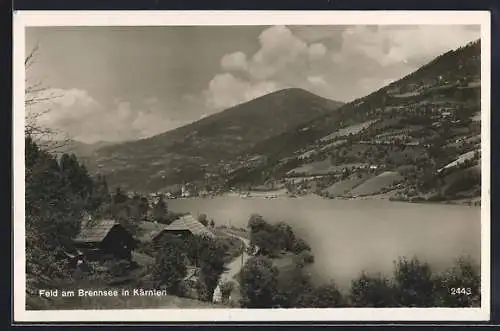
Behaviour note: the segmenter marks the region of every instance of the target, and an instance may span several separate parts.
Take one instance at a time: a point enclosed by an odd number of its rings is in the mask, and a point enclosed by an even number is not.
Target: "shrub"
[[[342,295],[335,283],[332,281],[328,284],[321,285],[313,289],[310,293],[306,293],[299,301],[299,307],[316,308],[328,308],[343,307],[346,305],[345,300]]]
[[[222,298],[223,301],[227,301],[235,287],[235,283],[232,281],[229,281],[222,283],[220,286]]]
[[[270,258],[262,257],[253,257],[246,262],[240,273],[240,281],[242,298],[240,303],[243,308],[270,308],[274,305],[274,301],[277,291],[277,283],[278,269],[273,264]]]
[[[310,251],[311,251],[311,248],[307,242],[300,238],[296,238],[293,245],[292,250],[293,253],[298,254],[305,250]]]
[[[312,291],[312,284],[309,276],[300,265],[295,265],[293,269],[279,272],[277,292],[274,299],[275,306],[290,308],[300,307],[300,302],[302,298]]]
[[[352,305],[356,307],[396,307],[394,288],[387,278],[380,276],[382,275],[369,276],[363,272],[359,278],[353,281],[352,281],[350,290],[349,299]]]
[[[202,213],[198,217],[198,221],[206,227],[209,225],[209,221],[207,217],[207,215]]]
[[[129,271],[131,267],[131,263],[129,261],[125,260],[121,260],[117,261],[113,261],[109,263],[108,270],[112,277],[122,277],[128,274]]]
[[[480,293],[480,283],[481,279],[480,274],[480,267],[471,259],[467,257],[460,257],[452,268],[448,269],[437,277],[437,288],[436,295],[438,296],[437,300],[438,306],[449,307],[480,307],[481,296]],[[466,292],[462,293],[462,288]]]
[[[199,279],[200,297],[202,300],[209,301],[212,299],[212,295],[217,285],[220,276],[224,270],[224,251],[218,243],[210,239],[202,239],[202,249],[199,257],[200,265],[200,275]]]
[[[311,251],[307,250],[303,250],[303,251],[299,253],[299,257],[300,257],[302,261],[304,261],[305,264],[309,264],[314,263],[315,258]]]
[[[431,269],[428,263],[419,261],[416,257],[410,260],[402,258],[397,262],[395,263],[394,280],[395,300],[400,306],[409,307],[431,307],[436,305],[435,298],[435,290],[436,292],[435,280],[432,274]]]
[[[181,283],[187,272],[185,262],[185,256],[183,253],[183,243],[177,237],[169,235],[164,237],[162,241],[162,247],[156,256],[156,262],[153,271],[153,276],[157,286],[165,286],[169,293],[176,294],[180,292],[181,288]]]

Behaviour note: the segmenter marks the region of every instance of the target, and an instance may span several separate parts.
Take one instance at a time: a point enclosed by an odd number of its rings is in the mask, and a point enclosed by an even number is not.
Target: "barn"
[[[107,260],[111,259],[122,260],[131,260],[131,251],[137,246],[137,242],[134,238],[132,234],[116,221],[107,219],[100,220],[91,220],[83,222],[79,233],[73,240],[74,246],[82,252],[87,260],[93,261],[98,260]]]

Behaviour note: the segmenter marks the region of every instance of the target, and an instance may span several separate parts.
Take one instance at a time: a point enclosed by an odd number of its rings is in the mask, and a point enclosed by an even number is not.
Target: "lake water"
[[[480,262],[480,207],[434,204],[415,204],[382,200],[331,200],[313,197],[265,199],[259,198],[218,197],[211,199],[182,199],[169,201],[169,209],[178,212],[205,213],[219,225],[224,224],[239,227],[245,227],[251,214],[258,213],[270,222],[285,220],[310,244],[316,259],[311,271],[317,280],[326,281],[333,278],[341,287],[345,286],[362,271],[390,274],[393,268],[393,261],[402,256],[411,257],[416,256],[429,262],[437,269],[449,267],[453,260],[461,255],[467,255]]]

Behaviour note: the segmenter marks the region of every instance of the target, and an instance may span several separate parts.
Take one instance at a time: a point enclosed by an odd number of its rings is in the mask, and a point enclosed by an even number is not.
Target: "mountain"
[[[119,184],[126,188],[138,190],[159,190],[168,185],[194,181],[201,181],[208,177],[218,177],[232,165],[250,160],[256,155],[247,155],[249,151],[263,142],[313,119],[333,111],[343,104],[342,103],[322,98],[302,89],[292,88],[274,92],[228,109],[190,124],[150,138],[108,146],[97,149],[89,162],[89,169],[107,175],[109,184]]]
[[[385,194],[390,192],[390,198],[406,200],[444,200],[476,197],[480,195],[480,93],[480,57],[481,47],[479,39],[458,49],[447,52],[405,77],[369,95],[344,105],[333,112],[326,113],[305,123],[262,142],[253,147],[251,153],[261,155],[267,159],[266,163],[251,169],[235,169],[228,182],[228,186],[253,187],[257,184],[274,188],[285,185],[290,190],[328,195],[349,197],[363,195]]]
[[[225,191],[233,187],[242,190],[285,188],[294,194],[313,193],[334,198],[380,195],[394,200],[434,201],[465,200],[477,202],[480,197],[481,181],[480,154],[481,148],[480,94],[481,90],[480,63],[481,45],[479,39],[457,49],[448,51],[412,73],[366,96],[345,104],[325,99],[300,89],[286,89],[263,96],[185,126],[147,139],[103,147],[94,152],[88,169],[106,174],[109,183],[129,189],[145,191],[169,191],[173,184],[189,183],[197,189],[212,191]]]
[[[70,152],[75,154],[79,159],[84,160],[91,158],[94,154],[94,152],[103,147],[113,145],[113,142],[104,141],[100,141],[93,143],[86,143],[71,139],[62,143],[60,147],[56,150],[61,153],[65,153]]]

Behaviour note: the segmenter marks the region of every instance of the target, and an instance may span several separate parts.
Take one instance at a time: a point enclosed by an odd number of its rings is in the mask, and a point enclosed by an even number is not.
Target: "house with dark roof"
[[[193,215],[189,214],[179,218],[172,223],[166,227],[165,232],[184,237],[189,236],[198,236],[210,238],[215,238],[214,232],[212,232],[195,218]]]
[[[160,223],[144,221],[139,223],[138,227],[139,227],[138,233],[136,235],[136,240],[142,244],[147,244],[151,243],[156,244],[160,242],[162,237],[167,233],[166,230],[168,226],[164,224]]]
[[[74,246],[84,254],[87,260],[95,260],[122,259],[131,260],[131,251],[136,247],[137,243],[132,234],[116,221],[107,219],[100,220],[86,220],[82,222],[80,231],[73,241]]]

